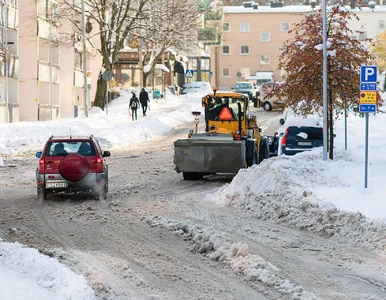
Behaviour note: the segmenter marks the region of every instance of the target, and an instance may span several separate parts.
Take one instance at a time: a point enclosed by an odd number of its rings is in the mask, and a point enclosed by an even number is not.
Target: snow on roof
[[[272,81],[273,77],[273,72],[269,72],[260,71],[256,72],[255,77],[256,75],[257,79],[271,79]]]
[[[155,69],[161,69],[166,72],[170,72],[169,67],[168,69],[165,65],[161,64],[156,64],[155,67]],[[151,68],[151,66],[149,65],[145,65],[143,69],[144,72],[146,73],[150,72]]]

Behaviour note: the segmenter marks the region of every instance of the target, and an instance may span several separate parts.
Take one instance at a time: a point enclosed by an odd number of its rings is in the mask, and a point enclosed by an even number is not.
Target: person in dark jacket
[[[132,121],[137,120],[137,110],[140,105],[140,103],[134,91],[132,92],[132,96],[130,100],[129,107],[131,108],[132,112]]]
[[[146,113],[149,100],[150,102],[148,94],[145,89],[146,88],[142,88],[141,93],[140,91],[139,99],[142,107],[143,115],[144,116],[146,116]]]

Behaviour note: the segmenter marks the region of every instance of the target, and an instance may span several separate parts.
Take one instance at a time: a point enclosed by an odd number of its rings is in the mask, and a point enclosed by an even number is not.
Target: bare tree
[[[164,63],[164,55],[166,50],[171,49],[185,53],[188,53],[197,47],[197,32],[200,25],[199,21],[201,13],[198,8],[195,0],[151,0],[147,5],[146,13],[142,19],[140,39],[139,46],[144,53],[143,65],[141,67],[143,71],[145,65],[149,65],[148,72],[142,72],[144,85],[146,85],[148,75],[153,72],[156,65],[160,60]]]
[[[107,70],[112,71],[118,53],[123,46],[125,40],[130,33],[139,31],[140,17],[149,13],[146,9],[147,4],[151,0],[116,0],[112,1],[100,0],[85,0],[85,14],[88,20],[87,27],[88,34],[87,37],[88,43],[100,53],[102,58],[102,63],[101,70],[98,76],[97,89],[94,101],[94,105],[103,108],[107,88],[107,84],[102,78],[102,70]],[[79,36],[82,32],[80,16],[82,11],[81,8],[81,1],[68,1],[66,0],[61,3],[60,12],[60,17],[65,18],[72,23],[75,30],[75,34]],[[94,24],[96,28],[89,28]],[[97,37],[97,42],[94,41]]]

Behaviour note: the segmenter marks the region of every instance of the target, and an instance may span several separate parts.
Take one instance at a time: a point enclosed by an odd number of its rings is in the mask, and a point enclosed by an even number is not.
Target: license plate
[[[298,142],[298,145],[301,146],[312,146],[312,142]]]
[[[46,184],[46,188],[66,188],[68,187],[68,183],[66,182],[47,182]]]

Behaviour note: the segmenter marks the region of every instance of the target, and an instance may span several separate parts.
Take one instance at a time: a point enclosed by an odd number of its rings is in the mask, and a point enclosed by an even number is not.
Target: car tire
[[[42,201],[46,201],[47,199],[47,190],[43,187],[38,187],[37,190],[37,199]]]
[[[203,174],[202,173],[190,172],[183,172],[183,179],[186,180],[201,180],[203,178]]]
[[[107,199],[108,189],[108,184],[106,181],[105,184],[102,186],[104,187],[98,186],[93,189],[92,190],[92,194],[95,200],[105,200]]]
[[[265,111],[271,111],[272,109],[272,105],[268,102],[264,102],[263,107]]]

